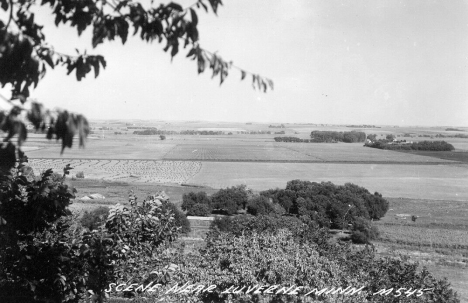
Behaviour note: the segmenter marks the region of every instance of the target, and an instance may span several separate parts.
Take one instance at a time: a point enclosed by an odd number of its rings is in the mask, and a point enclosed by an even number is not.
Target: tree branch
[[[7,30],[11,21],[13,18],[13,1],[11,0],[9,0],[10,6],[10,10],[9,19],[5,27],[5,30]]]

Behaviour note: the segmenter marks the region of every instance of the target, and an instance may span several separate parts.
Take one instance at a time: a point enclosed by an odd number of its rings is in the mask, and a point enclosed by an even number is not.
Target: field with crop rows
[[[185,183],[199,172],[201,167],[201,163],[193,161],[155,161],[133,160],[97,160],[75,159],[30,159],[29,163],[36,173],[43,171],[50,168],[57,172],[61,173],[63,168],[69,163],[74,169],[70,172],[74,175],[82,170],[87,178],[92,178],[116,181],[123,181],[165,183]]]
[[[427,246],[435,248],[444,248],[463,249],[468,251],[468,230],[443,229],[437,228],[428,228],[413,226],[405,224],[384,224],[378,226],[380,233],[380,241],[417,246]]]
[[[258,160],[265,161],[319,161],[320,159],[289,149],[269,143],[262,142],[261,144],[247,144],[243,143],[222,145],[214,144],[179,144],[167,153],[163,158],[168,160],[175,159],[186,159],[190,160],[194,159],[201,160],[228,160],[237,161],[250,160],[254,161]]]

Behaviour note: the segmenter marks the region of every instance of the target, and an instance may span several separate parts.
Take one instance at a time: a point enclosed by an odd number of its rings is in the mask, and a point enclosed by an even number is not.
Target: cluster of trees
[[[325,131],[324,131],[312,131],[310,135],[312,142],[344,142],[349,143],[360,142],[364,142],[366,139],[366,134],[363,132],[352,131],[350,132]]]
[[[388,202],[378,193],[371,194],[367,189],[348,183],[342,186],[335,185],[329,182],[318,183],[298,180],[288,181],[285,189],[273,189],[262,191],[259,195],[255,195],[243,185],[222,189],[210,196],[203,192],[184,194],[183,198],[182,209],[186,211],[187,215],[200,216],[207,216],[214,212],[231,215],[243,212],[255,216],[280,216],[284,215],[296,217],[302,222],[308,225],[336,229],[348,228],[348,224],[353,224],[353,232],[360,233],[361,241],[365,243],[374,238],[378,235],[376,228],[370,224],[370,220],[377,220],[384,216],[388,209]]]
[[[182,210],[186,211],[187,215],[198,216],[207,216],[214,212],[229,215],[235,214],[240,210],[245,209],[250,197],[253,195],[251,190],[246,187],[246,185],[239,185],[221,189],[209,197],[205,192],[191,192],[183,195],[183,201],[181,206]]]
[[[465,130],[454,128],[446,128],[445,131],[465,131]]]
[[[367,143],[364,145],[368,147],[389,150],[408,150],[431,151],[452,151],[455,149],[454,146],[444,141],[425,141],[415,142],[408,144],[392,144],[385,140],[379,140],[371,143]]]
[[[179,270],[174,275],[174,281],[183,281],[189,278],[193,283],[214,284],[218,286],[216,291],[209,293],[200,293],[195,302],[345,302],[459,302],[458,298],[446,280],[438,280],[425,269],[418,270],[418,265],[403,257],[397,258],[379,258],[371,247],[356,249],[349,245],[329,243],[317,230],[301,231],[298,224],[285,224],[262,219],[262,223],[243,222],[232,229],[227,228],[222,231],[216,228],[208,235],[206,247],[192,254],[186,255]],[[220,291],[235,286],[268,285],[301,286],[296,295],[289,296],[273,292],[268,295],[259,290],[246,293],[246,289],[235,294]],[[344,294],[347,287],[354,287],[361,290],[352,295]],[[432,289],[421,293],[417,298],[415,289]],[[381,289],[390,290],[387,294],[377,294]],[[258,228],[263,222],[267,227]],[[179,301],[185,299],[181,294]],[[316,293],[324,289],[323,293]]]
[[[267,127],[272,128],[285,128],[284,124],[282,124],[277,126],[275,125],[270,125]]]
[[[293,180],[288,182],[285,189],[271,189],[266,191],[260,192],[260,195],[269,199],[274,203],[281,205],[287,214],[294,215],[302,219],[304,222],[313,221],[321,227],[334,228],[341,228],[348,223],[353,223],[357,217],[361,217],[368,220],[377,220],[384,216],[388,209],[388,201],[383,198],[381,194],[377,193],[372,194],[365,188],[349,183],[342,185],[335,185],[330,182],[324,182],[320,183],[297,180]]]

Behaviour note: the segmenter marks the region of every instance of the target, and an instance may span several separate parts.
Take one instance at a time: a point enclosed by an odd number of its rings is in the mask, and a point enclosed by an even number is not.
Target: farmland
[[[379,228],[382,237],[375,244],[380,256],[405,254],[437,271],[439,277],[447,275],[464,300],[468,300],[468,271],[467,267],[468,247],[468,139],[458,138],[442,138],[456,147],[455,152],[401,152],[367,148],[358,143],[286,143],[274,141],[275,134],[245,134],[249,132],[284,131],[284,136],[294,136],[305,139],[314,130],[350,131],[354,129],[384,137],[388,134],[396,134],[399,138],[413,141],[430,140],[442,140],[434,137],[438,134],[454,134],[446,131],[446,127],[429,128],[413,127],[350,128],[345,126],[285,124],[285,129],[269,128],[267,124],[141,121],[95,121],[92,125],[96,131],[89,140],[85,149],[68,149],[60,156],[60,146],[53,141],[44,140],[44,135],[31,134],[24,149],[36,174],[50,167],[60,172],[67,163],[73,167],[72,176],[82,171],[86,178],[71,181],[78,191],[78,197],[94,193],[103,194],[107,199],[92,201],[75,200],[72,209],[76,211],[88,210],[100,205],[126,203],[129,190],[134,190],[140,200],[159,190],[164,190],[178,206],[184,193],[203,190],[210,194],[223,187],[245,184],[256,192],[275,187],[284,188],[288,180],[299,179],[318,182],[330,181],[336,184],[353,183],[366,188],[371,192],[378,192],[390,200],[390,209],[386,216],[375,223]],[[133,135],[133,129],[125,129],[130,125],[134,127],[155,127],[166,131],[199,130],[225,131],[223,135],[167,135],[167,140],[160,140],[159,136]],[[410,217],[400,215],[413,215],[418,217],[414,223]],[[123,134],[113,134],[117,130]]]
[[[114,181],[125,181],[161,183],[184,183],[200,171],[201,166],[201,162],[185,161],[161,161],[119,160],[105,160],[51,159],[31,159],[30,164],[33,169],[40,172],[49,168],[59,171],[69,163],[76,171],[85,171],[89,178],[104,179]]]

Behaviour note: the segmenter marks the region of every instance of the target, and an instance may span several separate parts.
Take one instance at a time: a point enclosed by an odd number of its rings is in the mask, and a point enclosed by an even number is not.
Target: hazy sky
[[[66,77],[66,70],[60,67],[50,71],[32,95],[48,107],[57,106],[85,114],[88,118],[129,118],[136,119],[284,122],[422,125],[468,125],[468,1],[448,0],[437,1],[423,0],[386,1],[374,0],[361,1],[307,0],[224,0],[225,4],[219,10],[218,17],[199,10],[199,28],[202,47],[218,54],[234,64],[272,79],[275,84],[275,90],[266,94],[253,90],[250,80],[241,82],[239,72],[233,69],[222,87],[209,73],[197,75],[196,63],[185,58],[185,50],[171,61],[170,56],[162,51],[163,45],[142,43],[137,37],[130,39],[124,47],[119,40],[103,45],[92,51],[90,33],[76,39],[76,32],[65,27],[55,28],[52,16],[42,9],[38,17],[46,27],[46,36],[57,51],[74,54],[75,47],[106,56],[108,67],[96,80],[92,73],[83,81],[77,82],[75,77]],[[196,1],[180,0],[184,7]]]

